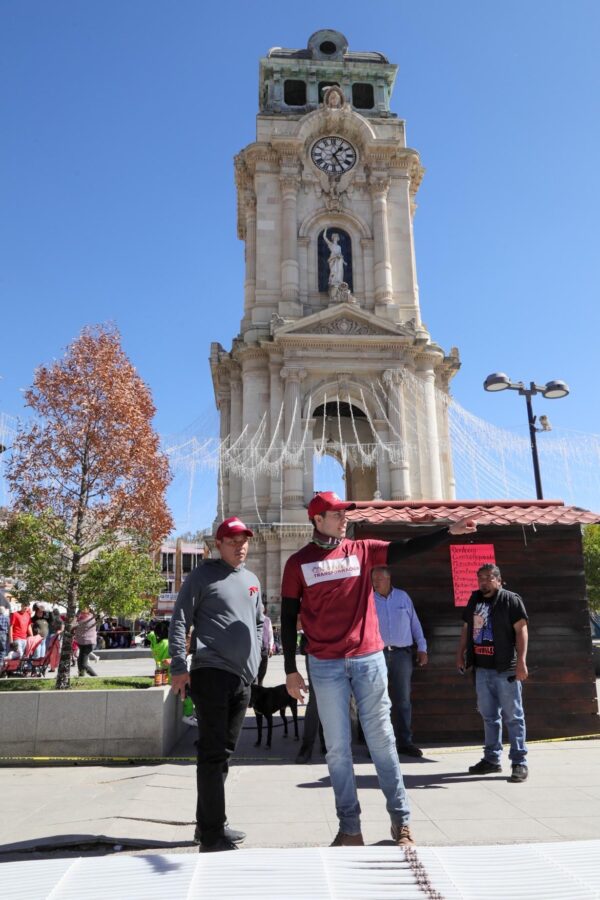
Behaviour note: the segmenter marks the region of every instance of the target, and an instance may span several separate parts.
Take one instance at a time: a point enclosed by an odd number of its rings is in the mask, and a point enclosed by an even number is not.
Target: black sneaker
[[[523,764],[519,764],[512,766],[512,775],[508,778],[508,782],[515,783],[521,783],[527,780],[528,776],[528,767]]]
[[[312,748],[305,747],[301,747],[296,757],[295,762],[298,764],[306,764],[310,762],[312,757]]]
[[[419,758],[423,756],[423,751],[414,744],[411,743],[406,745],[398,745],[397,749],[399,754],[406,755]]]
[[[246,837],[246,832],[236,830],[225,824],[223,837],[235,844],[243,842]],[[197,844],[201,844],[201,836],[199,826],[196,825],[194,836],[194,842]]]
[[[501,772],[501,765],[492,763],[484,758],[478,763],[468,768],[469,774],[484,774],[497,773]]]
[[[217,852],[233,850],[238,850],[237,844],[224,837],[218,839],[215,843],[207,845],[201,843],[199,849],[199,853],[213,852]]]

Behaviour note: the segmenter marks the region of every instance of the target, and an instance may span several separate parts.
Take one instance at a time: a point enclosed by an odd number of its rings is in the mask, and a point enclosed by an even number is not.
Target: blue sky
[[[236,236],[233,155],[255,137],[258,59],[273,46],[304,47],[310,34],[323,26],[342,30],[352,49],[380,50],[400,66],[391,108],[407,121],[408,142],[419,151],[427,173],[419,192],[415,231],[422,314],[434,339],[446,348],[458,344],[464,366],[453,383],[453,394],[467,409],[499,426],[525,433],[525,403],[514,394],[488,395],[480,387],[487,373],[503,370],[516,380],[566,379],[572,395],[555,403],[538,399],[535,411],[549,414],[556,434],[600,433],[600,405],[596,400],[600,265],[596,216],[600,205],[598,94],[600,85],[599,6],[591,0],[507,2],[348,2],[344,4],[248,2],[209,5],[189,0],[4,0],[0,7],[0,302],[2,310],[0,413],[22,414],[22,388],[30,384],[35,366],[57,357],[85,324],[112,320],[120,328],[127,353],[153,391],[160,434],[213,433],[216,420],[208,362],[210,341],[229,346],[240,325],[243,290],[243,246]],[[198,471],[188,515],[188,477],[179,475],[169,495],[180,531],[211,524],[214,475]],[[584,479],[576,486],[579,502],[593,501]]]

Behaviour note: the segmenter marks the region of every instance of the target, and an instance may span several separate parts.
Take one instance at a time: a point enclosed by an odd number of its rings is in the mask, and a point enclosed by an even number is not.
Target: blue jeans
[[[321,660],[309,655],[311,678],[315,691],[319,713],[322,722],[327,750],[326,759],[335,796],[336,810],[342,832],[348,834],[360,834],[360,809],[355,781],[351,746],[350,703],[351,693],[355,697],[361,724],[381,788],[386,798],[386,806],[393,824],[402,825],[409,822],[410,812],[399,763],[394,734],[390,718],[390,705],[386,662],[381,651],[361,656],[329,660]]]
[[[392,723],[398,745],[402,747],[412,744],[411,715],[411,683],[413,667],[412,647],[402,647],[384,651],[388,672],[388,686],[391,703],[391,713]]]
[[[514,672],[507,671],[499,673],[494,669],[476,668],[476,688],[478,709],[484,721],[484,757],[489,763],[500,764],[502,751],[502,722],[506,727],[510,743],[509,757],[513,766],[526,763],[527,756],[525,720],[522,699],[522,686],[520,681],[509,681],[508,677],[514,677]]]

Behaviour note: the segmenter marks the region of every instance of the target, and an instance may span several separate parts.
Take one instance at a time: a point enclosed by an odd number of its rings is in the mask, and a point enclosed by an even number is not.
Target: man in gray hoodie
[[[222,558],[208,560],[191,572],[181,587],[170,624],[169,641],[173,692],[183,697],[189,688],[197,714],[199,733],[197,746],[197,825],[195,838],[200,844],[200,852],[233,850],[245,835],[230,828],[226,821],[224,784],[229,762],[237,744],[250,698],[250,686],[257,676],[261,653],[263,614],[260,586],[257,577],[244,566],[252,531],[235,516],[223,521],[216,532],[216,546]],[[189,674],[186,665],[186,638],[193,625],[190,649],[192,660]]]

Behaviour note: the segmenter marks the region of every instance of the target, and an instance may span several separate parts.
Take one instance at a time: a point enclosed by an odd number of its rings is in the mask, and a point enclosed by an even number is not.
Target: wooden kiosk
[[[566,506],[560,501],[542,501],[456,501],[442,502],[374,501],[357,503],[357,509],[348,513],[350,537],[395,540],[416,536],[471,513],[478,522],[478,530],[474,535],[454,537],[431,552],[408,559],[391,571],[393,584],[406,590],[413,600],[428,642],[429,665],[413,672],[413,728],[416,742],[481,740],[483,732],[471,676],[461,677],[455,667],[456,648],[462,623],[462,606],[456,605],[468,584],[468,557],[472,559],[471,568],[488,553],[500,568],[505,586],[522,596],[530,619],[528,665],[530,676],[523,689],[528,739],[540,739],[582,736],[600,733],[592,641],[583,569],[581,526],[600,522],[600,516],[579,508]],[[473,552],[452,551],[452,546],[469,545]]]

